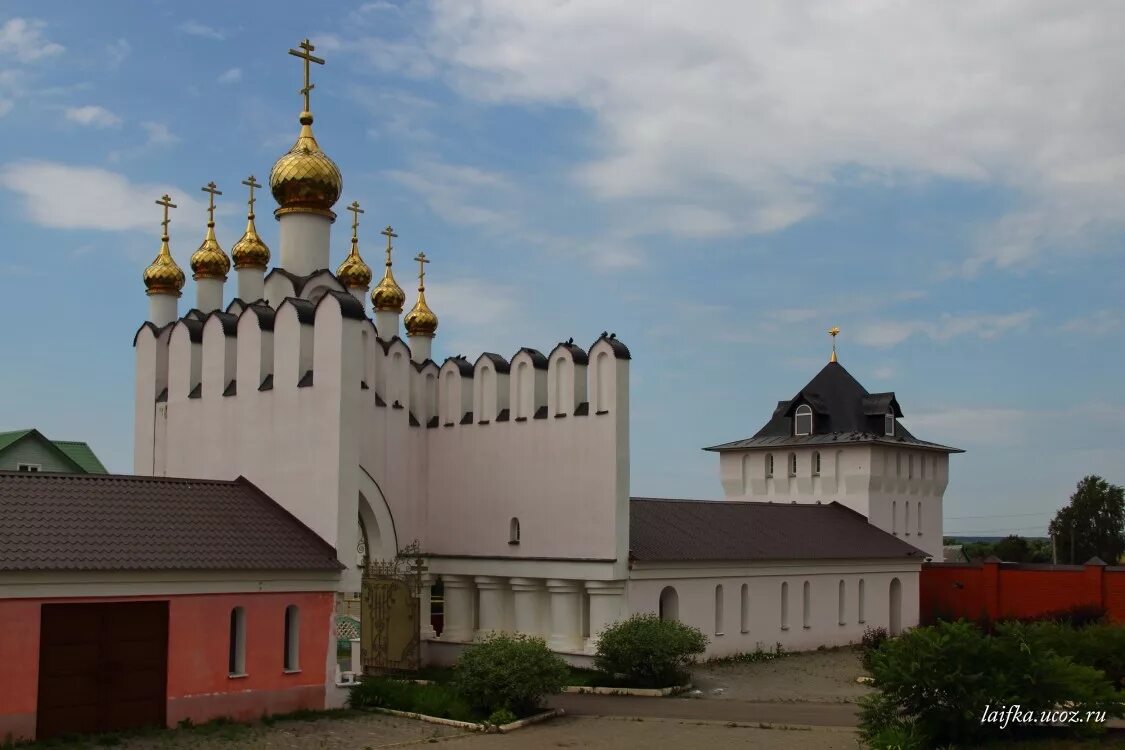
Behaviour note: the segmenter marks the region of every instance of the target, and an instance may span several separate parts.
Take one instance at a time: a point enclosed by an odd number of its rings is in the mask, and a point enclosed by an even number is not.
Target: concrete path
[[[729,699],[719,700],[681,698],[659,698],[574,694],[562,694],[551,698],[548,702],[551,707],[563,708],[568,714],[578,716],[609,716],[642,717],[712,721],[832,727],[854,727],[858,725],[858,707],[849,703],[781,702],[754,702]]]

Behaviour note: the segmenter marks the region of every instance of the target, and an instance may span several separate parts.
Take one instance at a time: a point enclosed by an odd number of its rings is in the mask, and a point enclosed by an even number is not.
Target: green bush
[[[962,621],[914,629],[871,652],[871,670],[877,692],[861,700],[861,733],[869,743],[904,731],[927,746],[1035,736],[1052,730],[1037,724],[1010,724],[1004,730],[999,723],[981,722],[986,706],[1002,709],[1016,705],[1036,713],[1064,705],[1080,711],[1105,711],[1108,717],[1122,714],[1121,697],[1101,670],[1078,663],[1047,645],[1047,633],[1029,633],[1029,626],[1015,623],[997,625],[995,634],[984,633],[970,622]],[[1093,722],[1068,725],[1064,730],[1075,733],[1104,730],[1104,726]]]
[[[696,656],[705,652],[708,639],[699,629],[673,620],[663,620],[653,613],[634,615],[605,629],[600,635],[594,666],[611,678],[624,674],[638,687],[665,687],[684,683],[688,675],[687,669],[695,660]]]
[[[1081,627],[1073,627],[1064,622],[1036,622],[1006,625],[1013,632],[1017,632],[1030,643],[1041,648],[1047,648],[1062,656],[1067,656],[1077,663],[1091,666],[1104,672],[1113,684],[1120,689],[1125,686],[1125,627],[1107,622],[1086,625]]]
[[[494,634],[465,649],[455,667],[454,686],[473,708],[486,716],[504,708],[518,716],[527,716],[540,708],[544,696],[561,692],[568,676],[568,667],[560,657],[550,651],[543,639],[517,634]]]
[[[424,685],[408,681],[381,677],[367,677],[350,688],[348,703],[349,708],[386,708],[469,722],[478,721],[480,714],[475,714],[467,701],[447,685],[435,684]]]
[[[512,712],[505,708],[501,708],[493,712],[484,723],[496,726],[502,726],[516,721],[517,717]]]
[[[889,639],[889,633],[887,629],[883,627],[868,626],[863,633],[861,640],[861,661],[864,667],[867,671],[871,671],[873,654]]]

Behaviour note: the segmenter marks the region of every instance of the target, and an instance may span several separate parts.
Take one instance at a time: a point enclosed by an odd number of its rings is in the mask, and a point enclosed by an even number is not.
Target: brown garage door
[[[42,606],[39,670],[37,733],[39,739],[70,733],[104,732],[165,723],[168,620],[168,602],[123,602],[99,604],[50,604]]]

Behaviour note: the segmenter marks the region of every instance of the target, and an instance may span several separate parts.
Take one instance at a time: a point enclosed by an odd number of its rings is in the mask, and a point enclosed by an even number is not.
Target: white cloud
[[[878,380],[890,380],[896,375],[897,371],[896,367],[892,365],[882,365],[876,367],[872,372],[873,377]]]
[[[231,84],[239,82],[242,78],[242,69],[238,67],[234,67],[227,70],[220,74],[217,80],[220,84]]]
[[[1035,314],[1031,310],[1012,313],[953,316],[946,314],[934,321],[914,320],[891,320],[870,322],[859,326],[856,341],[861,344],[876,347],[886,347],[896,345],[914,335],[925,335],[936,341],[947,341],[961,336],[972,335],[984,339],[991,339],[1009,331],[1025,326]]]
[[[0,97],[0,118],[6,116],[14,107],[14,102],[10,99]]]
[[[194,36],[220,41],[225,39],[225,34],[214,28],[203,23],[192,20],[188,20],[180,24],[177,28],[182,32]]]
[[[4,49],[6,60],[20,62],[35,61],[62,53],[65,48],[60,44],[48,40],[43,33],[47,23],[36,19],[12,18],[0,25],[0,48]]]
[[[159,210],[152,202],[167,192],[181,209],[172,216],[193,221],[202,216],[202,203],[169,185],[148,183],[133,183],[124,175],[104,169],[43,161],[14,162],[0,168],[0,186],[21,196],[23,213],[32,223],[51,228],[114,231],[143,229],[156,233],[159,229]]]
[[[414,191],[426,201],[432,211],[444,220],[455,224],[481,226],[496,230],[509,229],[517,223],[517,217],[500,205],[500,198],[511,191],[511,184],[502,174],[473,167],[430,160],[417,163],[412,170],[390,170],[385,173],[389,178]]]
[[[821,314],[818,310],[809,308],[792,308],[776,310],[769,313],[769,317],[781,323],[799,323],[813,320]]]
[[[141,127],[145,131],[147,138],[146,145],[157,146],[170,145],[179,142],[179,137],[173,134],[166,124],[157,122],[147,121],[141,123]]]
[[[96,105],[85,105],[87,106],[65,108],[64,115],[68,121],[84,126],[102,128],[119,127],[122,122],[121,118],[103,107]]]
[[[969,445],[980,444],[990,445],[1019,443],[1027,433],[1029,428],[1036,420],[1047,416],[1036,412],[1016,409],[977,407],[961,407],[938,411],[907,414],[903,421],[909,430],[923,439],[944,442],[954,441]]]
[[[1102,336],[1113,332],[1121,326],[1121,314],[1114,310],[1100,310],[1089,315],[1073,318],[1057,326],[1056,331],[1061,333],[1088,336]]]
[[[465,95],[487,103],[573,105],[589,113],[598,131],[598,150],[574,176],[600,199],[644,205],[658,218],[651,229],[702,237],[779,230],[819,211],[832,190],[853,181],[897,184],[941,177],[1013,190],[1017,209],[979,235],[979,250],[960,271],[1022,267],[1048,252],[1085,246],[1076,240],[1100,228],[1125,225],[1125,132],[1117,89],[1125,55],[1117,30],[1125,26],[1125,5],[1107,0],[1064,4],[1043,0],[985,4],[815,0],[811,2],[625,2],[533,0],[435,0],[426,30],[416,38],[390,40],[360,36],[326,39],[326,45],[363,55],[372,66],[418,76],[441,74]]]
[[[131,45],[125,38],[119,38],[106,46],[107,61],[109,66],[112,68],[118,68],[131,53]]]

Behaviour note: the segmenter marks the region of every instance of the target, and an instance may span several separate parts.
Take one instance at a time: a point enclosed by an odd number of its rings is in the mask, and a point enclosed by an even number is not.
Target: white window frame
[[[766,454],[766,478],[774,478],[774,457],[772,453]]]
[[[796,408],[794,416],[794,434],[797,436],[806,436],[813,434],[813,412],[810,406],[806,404],[802,404]],[[807,417],[808,423],[808,431],[801,431],[800,426],[802,419]]]
[[[818,451],[813,453],[813,468],[812,470],[813,476],[821,476],[821,455]]]
[[[789,454],[788,469],[789,477],[797,477],[797,454],[793,452]]]
[[[889,407],[885,417],[885,423],[884,427],[886,436],[895,436],[895,416],[893,407]]]
[[[21,472],[34,473],[38,473],[42,472],[42,464],[24,463],[17,463],[16,471]]]

